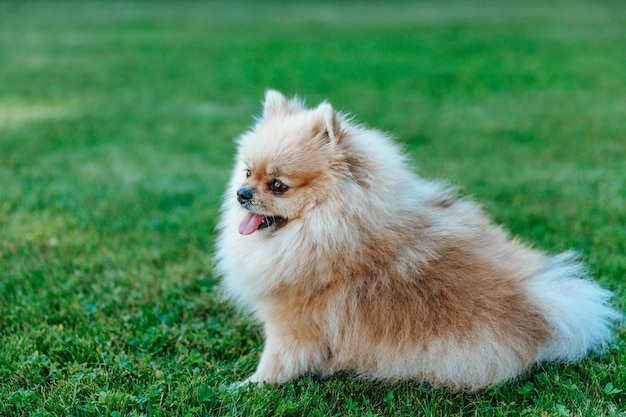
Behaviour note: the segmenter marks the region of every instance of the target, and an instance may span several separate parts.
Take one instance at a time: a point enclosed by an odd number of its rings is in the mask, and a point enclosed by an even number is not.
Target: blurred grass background
[[[4,0],[0,10],[0,416],[103,415],[495,415],[624,415],[626,380],[624,329],[620,329],[615,350],[574,366],[546,366],[518,381],[475,394],[457,394],[406,383],[393,386],[365,384],[343,375],[323,383],[307,378],[279,388],[247,389],[235,394],[220,388],[253,372],[263,342],[258,328],[220,301],[210,263],[219,200],[230,172],[234,149],[232,140],[251,125],[267,87],[305,97],[312,106],[326,99],[361,122],[391,132],[405,145],[423,176],[447,180],[482,203],[496,219],[532,245],[554,252],[572,248],[582,253],[595,277],[617,293],[616,303],[623,311],[626,299],[622,285],[626,272],[626,3],[619,1],[456,1],[236,2],[156,1],[21,2]]]

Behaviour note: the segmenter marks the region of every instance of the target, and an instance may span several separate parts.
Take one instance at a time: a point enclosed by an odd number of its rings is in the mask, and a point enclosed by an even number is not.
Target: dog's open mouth
[[[267,216],[253,213],[249,211],[239,225],[239,233],[243,235],[251,234],[258,230],[268,228],[277,229],[284,226],[287,222],[287,219],[279,216]]]

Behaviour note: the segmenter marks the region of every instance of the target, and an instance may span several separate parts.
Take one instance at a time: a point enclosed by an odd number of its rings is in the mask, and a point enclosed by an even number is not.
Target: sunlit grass
[[[10,100],[5,102],[0,102],[0,132],[12,129],[16,129],[30,123],[34,123],[44,120],[53,120],[71,116],[76,112],[73,104],[58,105],[60,104],[23,103],[16,100],[14,101]]]

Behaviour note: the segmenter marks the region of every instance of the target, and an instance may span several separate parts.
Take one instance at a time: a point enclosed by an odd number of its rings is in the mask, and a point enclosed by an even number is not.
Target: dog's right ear
[[[263,118],[273,117],[274,116],[283,115],[287,114],[291,112],[290,104],[286,97],[278,91],[270,89],[266,91],[265,96],[263,107],[264,107],[263,114]]]

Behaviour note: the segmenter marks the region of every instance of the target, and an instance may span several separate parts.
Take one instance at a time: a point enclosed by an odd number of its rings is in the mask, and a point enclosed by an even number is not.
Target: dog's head
[[[235,176],[236,192],[233,196],[246,211],[239,226],[239,233],[246,235],[262,230],[275,231],[302,217],[308,209],[323,202],[338,175],[342,174],[345,157],[340,143],[344,134],[341,129],[342,119],[326,101],[313,110],[306,109],[298,99],[287,100],[280,92],[269,90],[265,96],[262,117],[252,131],[242,136],[239,142],[239,151]]]

